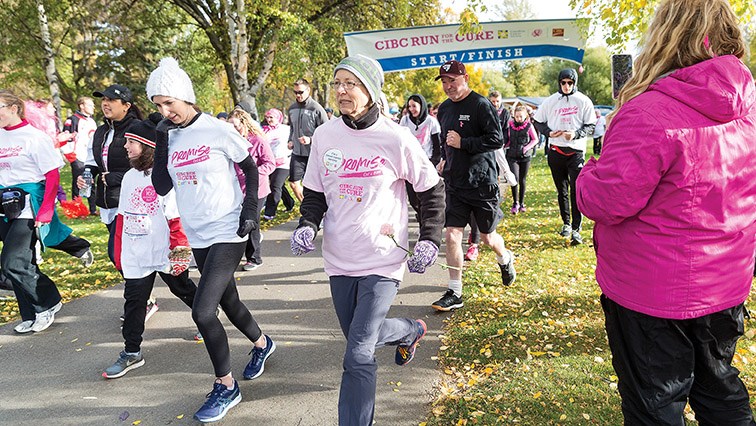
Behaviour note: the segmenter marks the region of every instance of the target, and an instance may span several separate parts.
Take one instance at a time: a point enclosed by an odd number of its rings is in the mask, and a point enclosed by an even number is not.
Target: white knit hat
[[[195,104],[196,100],[191,80],[185,71],[180,68],[178,63],[173,57],[167,57],[160,60],[159,67],[151,73],[146,85],[146,92],[148,98],[151,102],[154,96],[167,96],[193,104]]]

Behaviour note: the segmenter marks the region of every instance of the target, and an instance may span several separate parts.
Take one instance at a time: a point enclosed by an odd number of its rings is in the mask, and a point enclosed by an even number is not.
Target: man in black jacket
[[[445,162],[443,168],[443,175],[446,187],[446,240],[447,262],[454,269],[450,269],[449,290],[437,301],[432,304],[433,308],[444,311],[463,307],[462,294],[461,270],[463,263],[462,240],[463,231],[473,214],[481,234],[481,241],[490,246],[496,254],[504,285],[510,285],[515,279],[514,258],[512,252],[506,249],[503,238],[496,232],[497,223],[503,216],[499,206],[498,168],[494,152],[503,146],[502,132],[498,114],[489,100],[472,90],[468,85],[469,77],[463,64],[457,61],[449,61],[440,67],[438,77],[448,98],[439,108],[438,119],[441,126],[440,140],[445,143]]]

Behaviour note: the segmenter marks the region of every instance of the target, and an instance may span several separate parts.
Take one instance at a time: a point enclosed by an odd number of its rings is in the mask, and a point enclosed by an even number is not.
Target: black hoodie
[[[573,94],[577,91],[578,79],[578,75],[575,69],[571,68],[560,70],[557,82],[558,86],[558,92],[564,96],[568,96]],[[562,86],[560,82],[565,79],[571,79],[574,83],[570,92],[566,93],[562,91]]]
[[[415,130],[417,130],[421,124],[423,124],[429,115],[427,102],[423,96],[419,94],[413,94],[408,99],[404,107],[408,109],[410,100],[414,101],[420,105],[420,111],[417,118],[413,117],[411,113],[406,113],[411,123],[415,125]],[[430,134],[432,151],[430,159],[434,166],[438,164],[442,158],[442,149],[438,133]]]

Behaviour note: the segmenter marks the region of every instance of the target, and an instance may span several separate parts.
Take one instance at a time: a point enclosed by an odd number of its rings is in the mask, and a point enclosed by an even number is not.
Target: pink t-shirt
[[[396,240],[403,248],[408,246],[406,181],[413,185],[417,193],[433,188],[439,181],[438,173],[416,140],[407,129],[382,116],[371,127],[361,130],[350,129],[342,120],[329,121],[317,128],[312,139],[312,148],[303,183],[306,187],[325,194],[328,210],[325,216],[322,247],[326,273],[330,276],[341,275],[357,277],[374,274],[399,280],[403,278],[406,252],[396,246],[391,238],[381,233],[382,228],[391,227]]]

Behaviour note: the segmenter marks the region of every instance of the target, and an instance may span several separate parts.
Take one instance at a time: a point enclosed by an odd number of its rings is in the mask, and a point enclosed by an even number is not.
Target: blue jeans
[[[374,356],[375,348],[387,345],[410,344],[416,336],[417,330],[416,320],[406,318],[385,318],[397,293],[400,281],[375,275],[360,277],[330,276],[330,285],[333,302],[342,331],[347,339],[347,344],[343,362],[343,369],[338,408],[340,426],[372,426],[375,404],[377,362]]]

